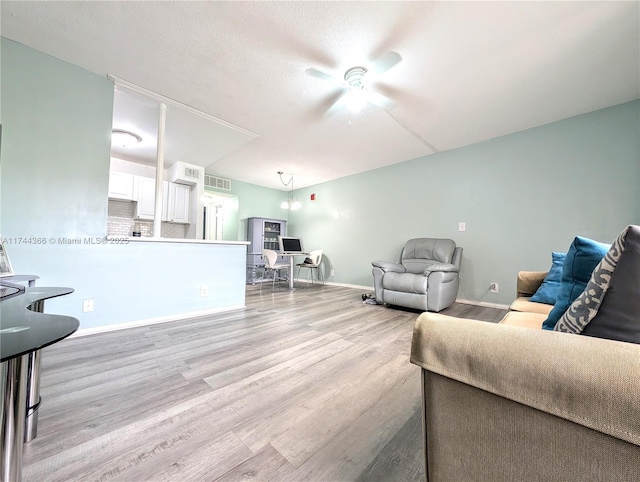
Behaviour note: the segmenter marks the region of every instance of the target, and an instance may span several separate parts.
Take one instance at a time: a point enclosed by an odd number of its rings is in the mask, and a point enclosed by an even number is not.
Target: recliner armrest
[[[372,266],[382,269],[385,272],[395,272],[402,273],[406,272],[405,267],[399,264],[390,262],[382,261],[372,261]]]
[[[426,268],[423,272],[424,276],[428,276],[432,272],[459,272],[459,268],[453,264],[447,263],[436,262]]]

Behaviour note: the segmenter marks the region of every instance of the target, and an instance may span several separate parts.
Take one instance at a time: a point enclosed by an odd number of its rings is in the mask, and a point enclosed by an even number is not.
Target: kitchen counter
[[[51,304],[52,312],[67,314],[81,320],[81,329],[78,335],[157,322],[177,320],[245,307],[246,262],[247,242],[141,237],[102,236],[93,238],[58,238],[55,247],[56,262],[70,267],[64,277],[48,272],[46,278],[40,273],[47,285],[69,285],[70,273],[73,273],[73,284],[78,287],[72,296],[62,297]],[[36,264],[52,254],[43,246],[28,249],[32,264]],[[94,311],[82,312],[84,299],[93,299]]]
[[[144,242],[167,243],[198,244],[232,245],[247,245],[251,244],[247,241],[216,240],[189,239],[177,238],[165,238],[143,237],[129,237],[107,236],[107,241],[114,244],[118,244],[119,240],[122,244],[126,244],[129,242]]]

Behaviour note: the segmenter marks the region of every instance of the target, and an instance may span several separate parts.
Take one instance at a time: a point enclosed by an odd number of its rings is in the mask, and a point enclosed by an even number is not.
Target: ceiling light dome
[[[138,135],[129,131],[118,129],[112,129],[112,146],[130,147],[135,145],[141,142],[142,138]]]

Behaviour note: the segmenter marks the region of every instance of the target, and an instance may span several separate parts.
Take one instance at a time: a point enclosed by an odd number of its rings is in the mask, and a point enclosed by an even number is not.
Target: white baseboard
[[[458,298],[454,302],[473,305],[507,310],[509,307],[509,305],[471,300]],[[371,286],[358,285],[343,283],[339,283],[326,281],[325,284],[327,285],[359,289],[373,292],[375,287]]]
[[[183,320],[232,311],[246,308],[246,305],[236,305],[228,307],[207,310],[203,310],[183,313],[154,318],[107,325],[91,328],[81,329],[72,334],[69,338],[74,337],[78,337],[114,331],[157,324],[174,321]]]
[[[352,284],[340,283],[326,281],[325,283],[326,285],[344,287],[358,289],[370,291],[374,291],[374,287],[372,286],[356,285]]]
[[[494,308],[507,310],[509,309],[509,305],[499,304],[472,300],[462,299],[456,299],[455,302],[465,304]]]

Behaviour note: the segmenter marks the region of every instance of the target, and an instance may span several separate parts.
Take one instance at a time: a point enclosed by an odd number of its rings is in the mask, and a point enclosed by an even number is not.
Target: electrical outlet
[[[334,276],[335,274],[335,273],[334,269],[331,269],[330,272],[330,276]]]
[[[92,299],[85,299],[83,300],[82,311],[85,312],[92,312],[94,309],[94,300]]]
[[[207,297],[208,295],[208,286],[204,285],[200,286],[200,296],[203,297]]]
[[[462,232],[466,231],[466,223],[464,222],[459,222],[458,229],[461,233]]]
[[[499,287],[498,283],[491,283],[490,288],[490,292],[495,293],[499,293]]]

